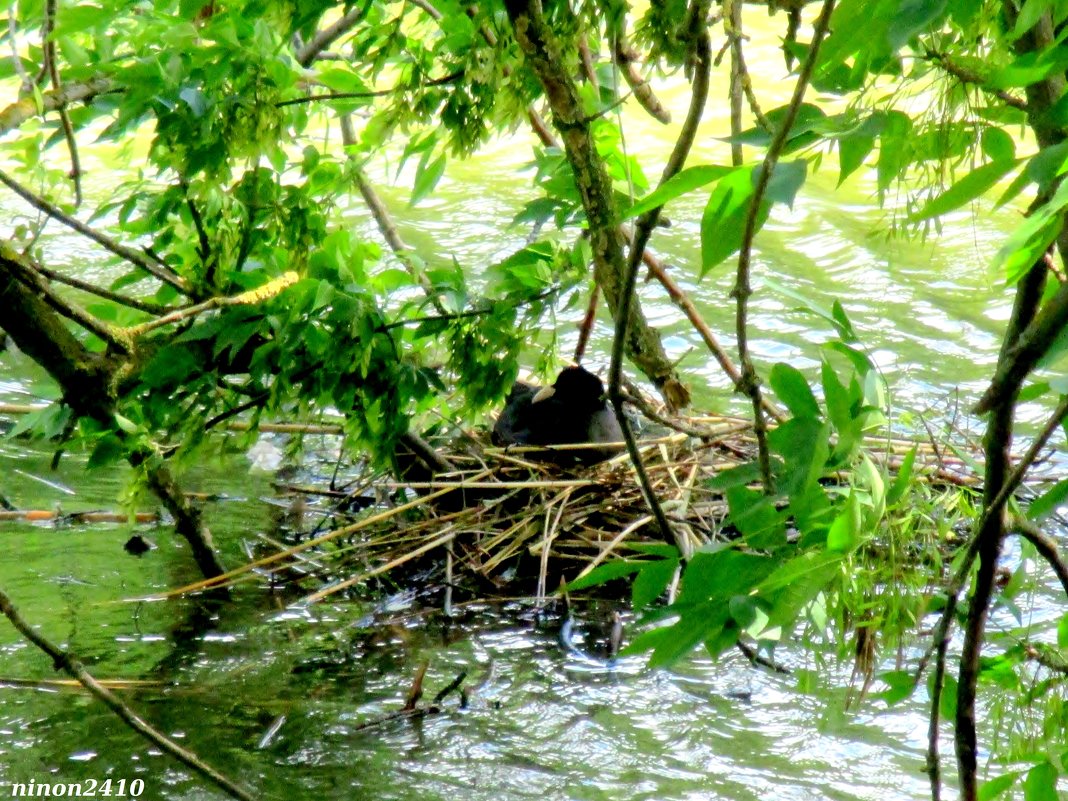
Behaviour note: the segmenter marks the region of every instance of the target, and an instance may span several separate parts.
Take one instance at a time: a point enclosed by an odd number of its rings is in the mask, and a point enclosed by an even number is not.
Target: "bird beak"
[[[546,400],[552,397],[555,393],[555,387],[551,385],[542,388],[536,393],[532,399],[531,403],[538,403]]]

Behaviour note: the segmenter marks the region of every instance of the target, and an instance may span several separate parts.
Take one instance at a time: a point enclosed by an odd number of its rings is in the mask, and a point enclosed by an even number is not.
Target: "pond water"
[[[847,672],[830,672],[817,693],[800,693],[796,678],[756,670],[737,654],[713,662],[698,655],[669,670],[651,670],[634,657],[611,668],[583,657],[560,641],[560,616],[535,617],[526,602],[463,606],[454,621],[403,596],[387,607],[352,601],[298,608],[258,584],[239,587],[232,603],[210,611],[187,599],[158,603],[128,602],[197,579],[188,551],[165,530],[147,533],[161,547],[138,559],[122,553],[127,526],[42,526],[0,522],[8,558],[0,562],[0,586],[45,635],[72,648],[99,678],[146,681],[146,686],[120,691],[147,719],[263,798],[294,799],[839,799],[926,798],[924,695],[890,711],[871,701],[845,712]],[[771,278],[827,308],[839,298],[886,375],[899,407],[924,410],[938,421],[977,398],[990,372],[1011,298],[987,271],[990,257],[1017,220],[1015,212],[960,214],[947,218],[942,238],[927,243],[890,240],[868,175],[835,190],[835,170],[826,167],[809,179],[792,210],[778,208],[757,242],[752,344],[763,366],[781,359],[811,369],[831,331],[764,280]],[[0,782],[145,779],[147,799],[197,799],[217,796],[82,693],[55,686],[25,687],[16,680],[57,678],[46,658],[0,624]],[[435,195],[413,210],[405,210],[403,191],[382,187],[399,212],[405,238],[420,251],[478,268],[520,246],[528,232],[507,225],[526,196],[510,170],[530,153],[525,139],[493,144],[474,164],[453,164]],[[70,452],[52,472],[51,452],[0,439],[0,491],[20,507],[116,508],[127,478],[120,470],[86,472],[84,455]],[[246,560],[245,545],[275,531],[270,474],[254,469],[240,453],[187,476],[186,488],[224,496],[207,508],[211,525],[229,565]],[[731,266],[697,282],[699,198],[669,208],[676,225],[652,241],[726,345],[732,342]],[[647,314],[663,330],[700,407],[719,411],[742,408],[699,341],[655,284],[640,288]],[[471,697],[465,710],[450,696],[441,714],[360,729],[360,723],[401,707],[417,667],[427,659],[429,695],[466,670]],[[42,373],[16,353],[0,355],[0,402],[28,402],[42,393]],[[44,245],[54,264],[91,272],[101,255],[53,226]],[[725,118],[712,111],[693,162],[726,162]],[[632,141],[651,152],[665,153],[674,130],[640,122]],[[605,366],[609,328],[602,319],[589,361]],[[6,194],[0,200],[3,228],[27,212]],[[365,213],[354,204],[351,219],[374,235]],[[575,340],[569,328],[560,345],[564,360]],[[779,657],[797,668],[800,656],[785,648]],[[598,610],[585,610],[578,624],[597,619]]]

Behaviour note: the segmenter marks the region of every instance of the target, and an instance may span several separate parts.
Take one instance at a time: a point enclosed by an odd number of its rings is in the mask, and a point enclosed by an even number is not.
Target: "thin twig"
[[[366,0],[359,6],[354,8],[330,25],[316,32],[312,38],[295,53],[297,62],[304,67],[310,66],[321,53],[338,39],[350,31],[366,16],[372,5],[372,0]]]
[[[131,342],[122,331],[99,319],[74,304],[69,303],[54,292],[34,263],[4,245],[0,245],[0,260],[7,264],[10,274],[22,284],[40,296],[43,301],[60,315],[74,322],[99,338],[120,353],[127,354],[131,352]]]
[[[1055,541],[1043,533],[1035,523],[1025,518],[1018,516],[1014,516],[1010,524],[1010,528],[1032,544],[1040,556],[1050,565],[1061,584],[1066,596],[1068,596],[1068,565],[1061,556]]]
[[[757,226],[757,220],[772,173],[783,150],[814,70],[822,41],[827,35],[835,0],[824,0],[820,14],[815,23],[809,52],[799,74],[792,97],[781,125],[768,147],[747,212],[738,262],[736,283],[732,293],[736,300],[736,333],[742,374],[737,390],[749,396],[752,402],[754,418],[754,431],[757,437],[758,455],[764,491],[768,494],[775,492],[767,436],[767,427],[759,380],[748,346],[748,302],[752,293],[750,274],[753,242]]]
[[[33,81],[26,71],[18,51],[17,6],[16,2],[11,2],[9,6],[8,29],[8,39],[10,44],[13,68],[20,80],[20,92],[26,92],[32,91]]]
[[[43,46],[44,66],[48,70],[54,91],[61,94],[62,86],[56,56],[55,40],[53,36],[58,8],[58,0],[45,0],[45,23],[43,33]],[[74,183],[76,208],[80,206],[83,198],[81,177],[82,173],[75,134],[65,104],[60,103],[57,108],[71,160],[70,176]]]
[[[126,329],[129,336],[140,337],[156,329],[184,321],[210,311],[233,306],[252,305],[273,298],[298,281],[298,273],[290,271],[283,274],[261,286],[233,296],[216,296],[197,304],[177,309],[161,317]]]
[[[982,91],[992,95],[1011,107],[1027,112],[1029,108],[1028,103],[1023,99],[1004,90],[990,86],[979,73],[973,71],[953,61],[949,55],[928,48],[925,52],[923,58],[936,64],[943,69],[946,73],[955,77],[963,83],[976,86]]]
[[[600,295],[599,285],[592,283],[586,311],[579,328],[578,337],[574,353],[574,362],[580,364],[584,355],[594,326]]]
[[[35,265],[36,271],[50,280],[73,287],[85,292],[111,301],[117,304],[153,315],[160,315],[169,313],[175,309],[158,303],[124,295],[61,273],[41,265]]]
[[[613,407],[644,495],[662,536],[668,542],[676,545],[683,557],[688,556],[688,543],[670,524],[652,486],[642,460],[635,437],[623,409],[624,395],[622,391],[622,365],[631,307],[635,294],[638,274],[646,244],[659,218],[660,207],[643,214],[634,227],[625,277],[620,295],[609,375],[608,395]],[[704,22],[708,7],[708,0],[695,0],[689,11],[689,28],[693,36],[694,47],[692,57],[694,72],[691,100],[686,119],[661,177],[660,186],[681,170],[692,146],[708,95],[710,69],[710,41]]]

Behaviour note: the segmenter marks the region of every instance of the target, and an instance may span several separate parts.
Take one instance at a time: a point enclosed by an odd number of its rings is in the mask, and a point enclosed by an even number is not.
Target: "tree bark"
[[[63,319],[18,276],[34,267],[6,245],[0,244],[0,307],[3,311],[4,329],[19,347],[46,370],[63,390],[65,402],[79,415],[93,418],[126,440],[127,436],[115,423],[115,384],[126,362],[112,356],[92,353],[69,331]],[[144,468],[149,484],[175,519],[176,531],[189,542],[195,560],[206,578],[224,574],[225,569],[215,552],[210,532],[202,522],[199,512],[186,498],[164,464],[143,447],[132,446],[128,459],[134,467]]]
[[[614,318],[618,316],[626,277],[625,240],[613,200],[611,181],[594,144],[589,121],[585,116],[575,83],[565,69],[559,43],[545,20],[539,0],[507,0],[506,6],[517,40],[529,66],[540,81],[553,114],[553,122],[559,132],[580,193],[587,219],[594,264],[594,277],[605,297]],[[682,388],[673,364],[667,357],[657,331],[651,327],[637,303],[632,304],[627,325],[626,351],[628,356],[657,387],[671,400],[670,394]]]

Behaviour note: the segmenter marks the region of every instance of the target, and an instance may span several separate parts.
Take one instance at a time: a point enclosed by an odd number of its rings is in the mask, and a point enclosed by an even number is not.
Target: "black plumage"
[[[619,443],[622,439],[622,433],[613,411],[605,399],[605,388],[600,379],[579,365],[563,369],[552,386],[539,388],[520,381],[514,384],[492,432],[493,443],[500,445],[532,445],[539,446],[581,443]],[[534,457],[563,464],[577,461],[590,464],[609,458],[620,450],[618,446],[591,448],[551,452]]]

